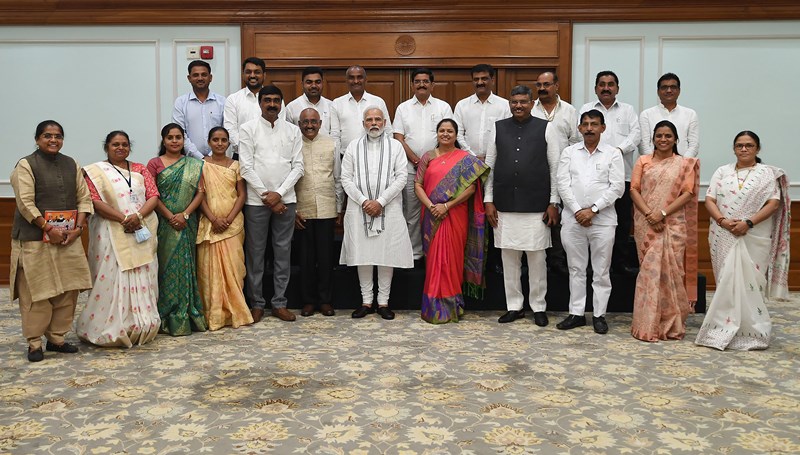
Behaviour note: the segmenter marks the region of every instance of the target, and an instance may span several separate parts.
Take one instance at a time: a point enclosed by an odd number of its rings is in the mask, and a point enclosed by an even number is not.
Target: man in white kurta
[[[402,194],[404,215],[406,220],[410,236],[415,260],[421,259],[423,255],[422,234],[420,218],[421,214],[421,204],[415,192],[415,185],[416,167],[423,155],[437,146],[437,127],[439,122],[444,119],[453,117],[453,112],[448,103],[431,95],[435,84],[433,72],[426,68],[418,68],[412,74],[412,84],[414,88],[414,96],[397,107],[393,129],[395,139],[402,143],[407,159],[407,170],[409,174],[405,188]]]
[[[662,120],[669,120],[676,126],[678,137],[678,153],[686,157],[697,157],[699,153],[699,122],[697,114],[694,110],[677,103],[681,90],[679,77],[673,73],[666,73],[660,77],[657,83],[657,94],[659,98],[659,104],[643,111],[639,117],[640,128],[642,136],[639,149],[641,155],[652,154],[654,149],[652,140],[655,125]]]
[[[513,117],[496,122],[495,131],[486,156],[486,164],[492,168],[485,189],[486,216],[494,231],[494,245],[501,250],[507,311],[497,322],[507,323],[524,317],[522,288],[520,280],[522,253],[528,257],[529,303],[534,313],[534,323],[540,327],[547,326],[546,303],[547,274],[544,251],[551,246],[550,227],[558,221],[559,214],[556,206],[559,202],[556,180],[559,151],[552,137],[552,131],[548,122],[532,116],[532,90],[526,86],[517,86],[511,91],[510,106]]]
[[[562,152],[558,170],[558,190],[564,205],[562,216],[562,240],[566,251],[570,275],[570,315],[557,325],[558,329],[565,330],[586,325],[585,311],[586,289],[586,270],[591,251],[593,302],[593,326],[596,333],[607,333],[608,327],[604,317],[611,291],[610,264],[617,218],[614,203],[624,192],[624,166],[622,156],[617,149],[601,141],[601,135],[606,129],[603,114],[597,110],[591,110],[581,115],[579,129],[584,138],[583,142],[570,146]]]
[[[389,297],[394,267],[405,268],[413,267],[412,249],[402,209],[401,193],[405,185],[407,176],[405,152],[399,142],[384,135],[384,115],[380,107],[372,106],[365,109],[363,122],[366,134],[352,141],[345,151],[342,163],[341,183],[349,199],[344,218],[344,234],[340,263],[357,267],[363,304],[351,314],[353,318],[361,318],[373,312],[373,267],[378,266],[378,312],[383,319],[394,319],[394,314],[389,308]]]
[[[391,138],[392,132],[392,126],[385,101],[381,98],[366,91],[367,81],[366,71],[362,66],[354,65],[346,70],[346,82],[349,92],[332,100],[331,123],[330,135],[336,143],[337,151],[342,154],[351,142],[364,134],[363,120],[366,108],[372,106],[378,107],[382,112],[385,124],[384,130]]]

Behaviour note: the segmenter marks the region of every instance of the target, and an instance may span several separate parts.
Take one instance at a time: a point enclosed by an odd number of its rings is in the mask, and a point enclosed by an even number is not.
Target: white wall
[[[145,163],[157,153],[160,128],[170,121],[173,102],[178,95],[188,91],[186,46],[214,45],[214,58],[210,61],[213,77],[211,90],[225,95],[240,88],[240,30],[238,26],[114,26],[110,27],[0,27],[0,83],[4,108],[0,110],[0,148],[4,157],[0,160],[0,198],[13,196],[8,178],[17,160],[33,151],[35,127],[41,120],[54,119],[64,126],[66,138],[62,152],[75,158],[83,165],[104,159],[101,142],[109,131],[120,129],[127,131],[133,142],[132,160]]]
[[[792,182],[792,199],[800,198],[800,142],[796,138],[790,120],[800,102],[800,21],[774,21],[763,22],[575,24],[573,38],[573,88],[572,99],[576,105],[594,99],[594,78],[598,71],[612,69],[620,78],[620,100],[631,104],[640,111],[657,104],[656,83],[659,76],[667,72],[676,73],[681,79],[680,103],[696,110],[700,119],[701,186],[705,186],[716,168],[723,164],[735,161],[732,149],[733,138],[739,131],[747,129],[756,132],[762,140],[761,157],[765,162],[784,168]]]

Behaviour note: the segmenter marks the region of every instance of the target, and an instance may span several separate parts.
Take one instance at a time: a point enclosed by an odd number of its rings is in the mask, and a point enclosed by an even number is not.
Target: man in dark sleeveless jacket
[[[486,162],[492,168],[486,185],[485,198],[487,218],[494,229],[495,246],[501,249],[507,312],[498,319],[501,324],[524,317],[522,288],[520,279],[522,253],[527,254],[530,288],[529,301],[534,314],[534,321],[539,327],[548,325],[545,297],[547,282],[545,256],[545,250],[551,246],[550,227],[559,222],[556,174],[560,151],[556,140],[548,139],[550,132],[547,121],[532,117],[531,112],[533,104],[532,91],[528,86],[517,86],[511,92],[509,103],[513,117],[496,122],[495,137],[490,139]]]

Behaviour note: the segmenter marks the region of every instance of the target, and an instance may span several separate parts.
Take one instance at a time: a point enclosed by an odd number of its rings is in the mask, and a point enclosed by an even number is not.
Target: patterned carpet
[[[551,326],[538,329],[530,318],[507,325],[496,324],[497,312],[469,313],[462,323],[435,327],[421,321],[417,312],[399,312],[396,321],[383,321],[375,315],[352,321],[347,310],[330,319],[317,315],[288,324],[269,317],[256,326],[176,338],[161,336],[147,346],[130,349],[103,349],[82,345],[79,355],[46,353],[44,362],[32,365],[24,358],[17,305],[8,303],[4,290],[0,323],[0,454],[159,454],[184,453],[235,454],[502,454],[799,453],[800,445],[800,295],[791,302],[770,304],[776,335],[769,351],[743,353],[715,351],[692,344],[703,315],[692,315],[686,341],[646,344],[629,337],[630,314],[611,314],[609,335],[595,335],[589,326],[562,333],[553,326],[564,314],[551,314]]]

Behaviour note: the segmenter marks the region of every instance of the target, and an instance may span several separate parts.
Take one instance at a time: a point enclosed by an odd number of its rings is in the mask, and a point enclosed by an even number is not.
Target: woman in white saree
[[[788,182],[784,171],[776,167],[762,164],[757,157],[761,147],[759,137],[751,131],[742,131],[734,139],[734,152],[738,162],[719,167],[710,181],[706,199],[706,206],[712,219],[709,235],[709,242],[716,285],[715,293],[695,343],[717,349],[750,350],[767,348],[771,339],[772,325],[765,303],[766,299],[785,299],[788,295],[787,277],[789,262],[789,211]]]
[[[89,222],[90,241],[88,255],[93,284],[87,304],[77,321],[76,334],[84,341],[101,346],[119,346],[130,347],[134,344],[143,345],[157,336],[160,325],[160,319],[157,307],[158,283],[157,241],[155,236],[158,223],[154,210],[159,194],[154,180],[144,165],[127,160],[131,150],[129,136],[123,131],[113,131],[107,135],[104,146],[108,159],[85,167],[84,172],[95,210]]]

